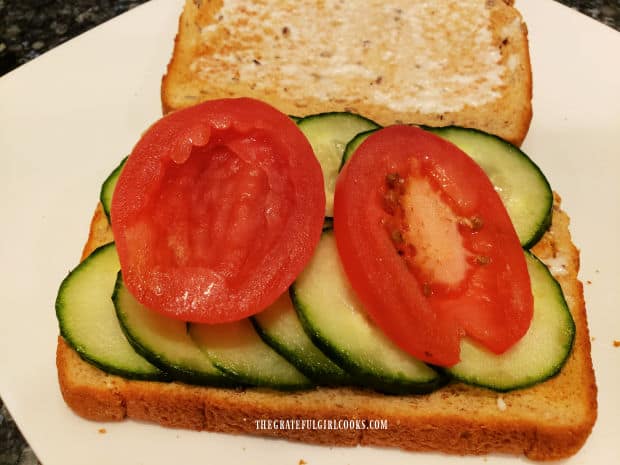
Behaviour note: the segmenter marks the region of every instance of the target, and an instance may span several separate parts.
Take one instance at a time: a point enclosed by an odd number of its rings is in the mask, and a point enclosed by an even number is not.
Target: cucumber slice
[[[119,177],[123,167],[128,157],[125,157],[106,179],[102,185],[100,193],[100,201],[102,205],[104,211],[107,217],[110,223],[110,215],[111,203],[114,191]]]
[[[324,232],[310,263],[297,279],[292,288],[292,298],[300,319],[309,335],[318,347],[353,376],[357,384],[369,386],[381,391],[393,393],[422,393],[431,391],[443,384],[444,378],[429,366],[407,354],[396,346],[381,330],[370,321],[347,281],[339,259],[333,232]]]
[[[356,150],[367,137],[378,129],[372,129],[360,133],[355,136],[348,142],[346,146],[343,154],[342,161],[339,171],[341,171],[344,166]]]
[[[198,346],[211,360],[214,365],[225,373],[239,384],[273,388],[283,390],[307,389],[313,385],[309,379],[267,345],[258,335],[249,319],[244,319],[231,323],[213,325],[193,323],[189,325],[189,334]]]
[[[55,304],[61,335],[83,358],[106,371],[131,379],[160,380],[167,378],[165,374],[138,354],[127,340],[118,321],[111,298],[117,274],[120,267],[115,245],[111,243],[97,249],[70,273],[61,284]]]
[[[273,304],[265,310],[251,318],[256,330],[264,341],[308,377],[318,384],[345,384],[351,381],[344,370],[335,364],[313,344],[311,340],[305,332],[297,316],[289,294],[285,293]]]
[[[380,127],[375,122],[356,114],[344,112],[334,112],[313,115],[302,118],[297,124],[299,128],[308,139],[322,168],[324,178],[326,198],[326,211],[325,216],[329,217],[333,216],[333,202],[336,180],[344,151],[347,143],[358,133]]]
[[[558,373],[569,355],[573,345],[575,326],[560,286],[543,263],[530,253],[525,252],[534,298],[534,313],[530,328],[524,337],[514,346],[502,355],[496,355],[467,339],[463,339],[461,346],[461,362],[446,370],[454,377],[464,382],[500,391],[507,391],[530,386],[546,380]]]
[[[430,128],[423,128],[453,143],[476,161],[489,177],[501,198],[513,223],[523,248],[530,248],[540,239],[550,225],[553,201],[553,195],[550,185],[539,167],[520,149],[498,137],[477,130],[458,127]]]
[[[129,341],[136,351],[143,356],[154,365],[178,379],[193,384],[201,384],[223,386],[229,386],[234,383],[221,371],[215,367],[208,357],[201,351],[189,336],[186,321],[176,320],[147,308],[137,301],[124,285],[121,273],[119,272],[112,298],[118,319]]]

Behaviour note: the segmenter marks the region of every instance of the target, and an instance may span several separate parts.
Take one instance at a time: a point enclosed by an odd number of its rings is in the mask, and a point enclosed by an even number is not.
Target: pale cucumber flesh
[[[233,323],[213,324],[189,324],[189,332],[191,337],[202,351],[209,357],[213,364],[241,385],[269,387],[285,390],[304,389],[312,386],[311,381],[264,342],[258,335],[249,319],[244,319]]]
[[[379,127],[376,123],[362,116],[345,112],[334,112],[307,116],[296,123],[307,138],[321,166],[324,178],[326,198],[326,208],[325,217],[333,217],[333,201],[337,176],[342,162],[343,153],[348,142],[358,133]]]
[[[286,293],[267,309],[252,317],[252,321],[257,331],[264,341],[317,384],[345,384],[351,381],[346,372],[332,361],[322,352],[316,346],[305,332],[292,303],[290,296]]]
[[[108,372],[135,379],[162,379],[167,378],[164,373],[137,353],[128,341],[120,325],[111,298],[120,266],[114,243],[98,248],[69,274],[61,284],[56,302],[56,312],[62,336],[81,356]]]
[[[201,351],[188,334],[187,323],[159,313],[145,307],[137,301],[124,285],[121,273],[119,272],[112,298],[118,318],[124,331],[135,350],[156,366],[171,374],[177,379],[196,384],[223,385],[232,385],[232,381],[220,370],[216,368],[208,357]]]
[[[100,195],[100,201],[102,205],[104,212],[110,222],[111,219],[111,207],[112,199],[117,182],[126,161],[128,157],[125,157],[106,179],[103,184],[101,188]]]
[[[464,382],[489,388],[500,391],[507,391],[532,385],[543,381],[558,373],[571,351],[575,332],[575,326],[560,286],[543,263],[531,254],[526,252],[526,259],[531,281],[534,300],[534,312],[531,324],[526,334],[517,344],[501,355],[497,355],[467,339],[461,341],[461,362],[447,370],[452,376]]]
[[[386,392],[424,392],[436,388],[442,381],[441,375],[427,365],[406,353],[396,346],[368,317],[349,284],[339,259],[333,232],[329,231],[323,234],[312,260],[293,285],[292,294],[295,307],[306,330],[314,342],[327,354],[341,366],[347,370],[359,384],[370,386]]]

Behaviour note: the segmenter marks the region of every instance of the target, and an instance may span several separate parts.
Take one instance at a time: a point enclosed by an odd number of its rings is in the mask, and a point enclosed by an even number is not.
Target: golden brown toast
[[[57,366],[61,390],[67,404],[78,414],[89,419],[101,421],[120,420],[127,418],[152,422],[171,427],[244,434],[266,435],[312,443],[348,446],[360,444],[402,448],[417,451],[438,451],[456,454],[485,454],[495,452],[525,455],[534,460],[558,459],[575,453],[583,444],[590,433],[597,414],[596,388],[590,353],[590,344],[582,286],[578,278],[579,254],[570,237],[568,216],[560,210],[560,200],[556,197],[551,228],[533,250],[548,266],[561,285],[576,325],[576,335],[573,350],[566,364],[557,376],[536,386],[503,394],[458,383],[450,384],[430,394],[394,396],[356,388],[319,388],[298,392],[281,392],[263,389],[233,389],[192,386],[176,382],[169,383],[127,380],[104,372],[85,361],[59,337],[57,349]],[[268,418],[295,419],[308,421],[329,419],[388,420],[388,429],[257,429],[256,421]],[[113,240],[107,219],[99,205],[93,218],[83,258],[97,247]]]
[[[382,125],[404,122],[435,126],[456,125],[484,130],[519,145],[527,134],[532,114],[531,104],[532,84],[526,25],[510,0],[425,1],[419,0],[375,0],[364,2],[289,0],[187,0],[179,24],[173,55],[162,83],[161,94],[164,112],[180,109],[208,99],[246,96],[266,101],[287,114],[299,116],[332,111],[348,111],[362,114]]]

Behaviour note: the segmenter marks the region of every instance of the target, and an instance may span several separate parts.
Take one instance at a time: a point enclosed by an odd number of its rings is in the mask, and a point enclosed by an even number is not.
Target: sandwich
[[[57,350],[58,381],[65,401],[79,416],[98,421],[138,419],[169,427],[267,436],[326,445],[364,445],[461,454],[511,453],[542,461],[574,455],[587,439],[596,418],[596,391],[582,285],[578,280],[579,254],[570,237],[568,217],[539,168],[517,147],[526,135],[531,115],[531,82],[525,25],[511,4],[499,1],[370,3],[361,12],[355,5],[324,2],[259,3],[188,1],[181,15],[174,52],[162,85],[162,106],[168,114],[148,130],[128,158],[104,183],[80,265],[62,282],[56,304],[60,328]],[[438,302],[454,316],[462,306],[482,307],[487,294],[511,303],[495,325],[484,312],[474,312],[482,327],[458,318],[437,321],[408,339],[399,330],[412,322],[397,315],[386,323],[375,309],[390,307],[386,295],[409,295],[410,287],[418,290],[406,302]],[[381,230],[391,254],[419,279],[418,285],[390,288],[401,271],[364,271],[363,245],[373,236],[354,213],[373,203],[366,191],[357,196],[351,185],[366,182],[362,172],[379,172]],[[449,228],[475,241],[497,222],[511,239],[493,253],[467,245],[477,253],[459,260],[427,238],[440,231],[403,212],[416,196],[435,199],[429,214],[460,212]],[[362,170],[382,150],[396,153],[417,145],[416,153],[449,153],[458,158],[475,188],[432,194],[435,184],[408,180],[438,174],[423,158],[398,171]],[[210,237],[220,237],[216,250],[185,245],[205,242],[197,229],[189,242],[182,227],[197,219],[190,212],[245,218],[246,198],[273,199],[271,212],[289,209],[296,212],[251,226],[235,220],[225,232],[208,225]],[[166,261],[197,265],[189,251],[200,252],[224,268],[204,286],[190,274],[176,280],[166,277]],[[191,174],[204,167],[230,181],[218,187],[215,201],[206,195],[187,204],[196,185],[176,196],[164,186],[201,181]],[[276,164],[276,172],[292,183],[269,196],[253,170],[242,168],[259,160]],[[462,293],[450,286],[462,263],[476,270],[486,294]],[[471,196],[497,199],[484,203],[484,215],[458,210]],[[243,286],[216,286],[225,269],[258,292],[238,292]],[[229,166],[223,146],[245,155],[249,139],[263,143]],[[515,270],[502,288],[485,284],[507,267]],[[227,244],[237,239],[240,247],[255,239],[255,246],[240,259]],[[178,165],[182,169],[164,183],[157,167]],[[330,17],[330,27],[316,28],[307,17]],[[363,280],[370,276],[385,293],[379,298]],[[208,153],[215,162],[202,166],[196,153]],[[288,163],[280,165],[267,155],[275,149]],[[234,195],[233,185],[245,185],[243,201]],[[442,210],[446,196],[456,199],[449,210]],[[229,136],[254,130],[250,139]],[[165,228],[168,239],[162,242],[156,228]],[[508,196],[477,195],[490,189]],[[355,309],[348,317],[337,311],[342,308]],[[501,336],[485,338],[488,327]],[[456,244],[448,232],[443,243]],[[384,36],[373,32],[390,25]]]

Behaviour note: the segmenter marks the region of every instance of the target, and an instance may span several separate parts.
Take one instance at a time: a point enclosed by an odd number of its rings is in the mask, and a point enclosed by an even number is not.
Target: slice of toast
[[[456,454],[475,454],[500,453],[523,454],[534,460],[558,459],[575,453],[583,444],[590,433],[597,414],[596,388],[590,353],[590,343],[581,283],[578,279],[579,253],[570,238],[567,215],[560,210],[560,200],[556,197],[551,228],[533,250],[548,266],[561,285],[576,325],[576,336],[573,350],[566,364],[556,377],[533,387],[502,394],[458,383],[451,384],[427,395],[392,396],[355,388],[318,388],[306,391],[286,393],[261,389],[231,389],[192,386],[176,382],[168,383],[127,380],[104,372],[86,362],[59,337],[57,349],[57,366],[61,390],[67,404],[78,414],[91,420],[106,421],[129,418],[157,423],[170,427],[244,434],[266,435],[312,443],[348,446],[360,444],[402,448],[417,451],[438,451]],[[113,240],[106,217],[99,206],[92,221],[89,238],[84,250],[84,257],[97,247]],[[340,420],[387,420],[387,429],[320,429],[320,422]],[[257,421],[274,418],[306,422],[316,421],[319,428],[257,428]]]
[[[478,128],[519,145],[527,134],[531,118],[532,83],[526,27],[512,0],[425,1],[421,0],[374,0],[361,3],[332,0],[257,0],[250,2],[239,0],[187,0],[180,20],[172,58],[162,82],[161,95],[164,113],[214,98],[247,96],[266,101],[287,114],[298,116],[331,111],[348,111],[362,114],[382,125],[404,122],[434,126],[455,125]]]

